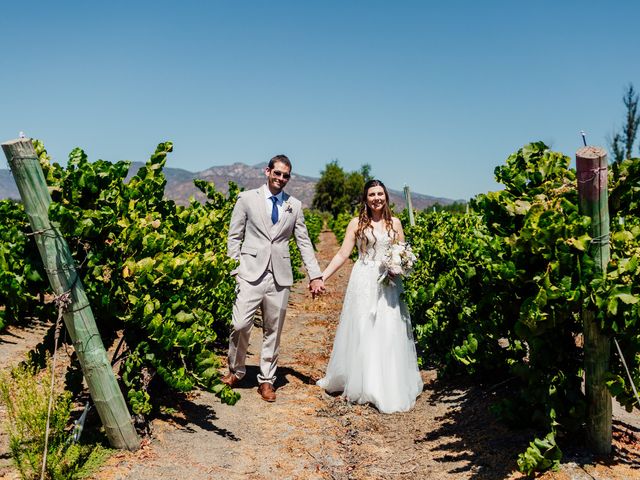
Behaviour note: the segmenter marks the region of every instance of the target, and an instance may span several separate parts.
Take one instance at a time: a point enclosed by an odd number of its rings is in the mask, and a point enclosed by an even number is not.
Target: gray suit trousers
[[[228,360],[230,372],[241,378],[246,374],[245,362],[254,315],[258,307],[261,306],[263,321],[263,337],[260,361],[260,373],[258,377],[259,383],[274,383],[282,328],[284,321],[290,291],[290,287],[279,286],[275,281],[273,275],[270,271],[266,271],[256,282],[249,282],[237,277],[237,295],[233,310],[233,331],[230,337]]]

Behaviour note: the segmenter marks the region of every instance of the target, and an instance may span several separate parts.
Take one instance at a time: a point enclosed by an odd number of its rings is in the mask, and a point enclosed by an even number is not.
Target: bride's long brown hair
[[[368,228],[373,232],[373,225],[371,224],[372,214],[371,210],[367,203],[367,196],[370,188],[378,186],[382,187],[385,195],[385,204],[382,211],[382,217],[385,223],[385,227],[391,238],[395,237],[397,233],[393,227],[392,214],[389,204],[389,195],[385,185],[379,180],[373,179],[365,183],[363,190],[362,200],[359,213],[358,224],[355,234],[356,239],[356,243],[362,251],[366,251],[366,248],[369,242],[368,238],[365,233]],[[377,241],[374,234],[374,246]]]

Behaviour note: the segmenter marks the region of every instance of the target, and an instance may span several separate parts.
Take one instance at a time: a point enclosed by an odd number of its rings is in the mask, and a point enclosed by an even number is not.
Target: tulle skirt
[[[350,401],[356,403],[372,403],[380,412],[389,413],[411,410],[424,385],[419,372],[409,313],[401,295],[403,289],[399,277],[391,283],[377,281],[382,271],[380,262],[358,260],[354,265],[345,295],[343,307],[335,337],[332,353],[325,376],[316,383],[329,392],[339,392]]]

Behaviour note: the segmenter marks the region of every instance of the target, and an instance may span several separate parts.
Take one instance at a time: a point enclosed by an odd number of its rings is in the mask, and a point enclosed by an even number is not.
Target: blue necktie
[[[275,224],[278,222],[278,215],[277,200],[278,200],[276,196],[272,196],[271,199],[273,204],[272,208],[271,217],[272,223]]]

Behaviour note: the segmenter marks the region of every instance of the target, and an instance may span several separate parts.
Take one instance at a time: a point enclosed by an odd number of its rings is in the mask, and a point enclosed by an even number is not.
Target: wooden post
[[[595,454],[606,455],[611,453],[612,435],[612,400],[605,383],[605,375],[608,370],[611,341],[609,337],[603,334],[598,324],[595,311],[583,309],[585,384],[585,390],[587,402],[587,432],[589,445]],[[609,224],[607,178],[608,161],[606,151],[599,147],[588,146],[579,149],[576,153],[577,173],[580,212],[584,215],[590,216],[592,220],[591,229],[592,243],[590,252],[595,261],[595,275],[605,275],[609,258]]]
[[[30,139],[22,138],[1,144],[6,156],[17,185],[32,228],[35,233],[35,240],[53,290],[57,296],[70,291],[72,304],[64,315],[65,325],[72,340],[92,397],[110,443],[114,448],[134,450],[138,449],[140,442],[132,422],[126,403],[113,372],[100,336],[82,284],[77,274],[72,256],[67,244],[56,227],[51,224],[48,217],[48,210],[51,199],[37,155]]]
[[[409,222],[411,226],[415,226],[414,212],[413,211],[411,197],[410,193],[410,189],[408,185],[404,185],[404,191],[406,206],[409,216]]]

